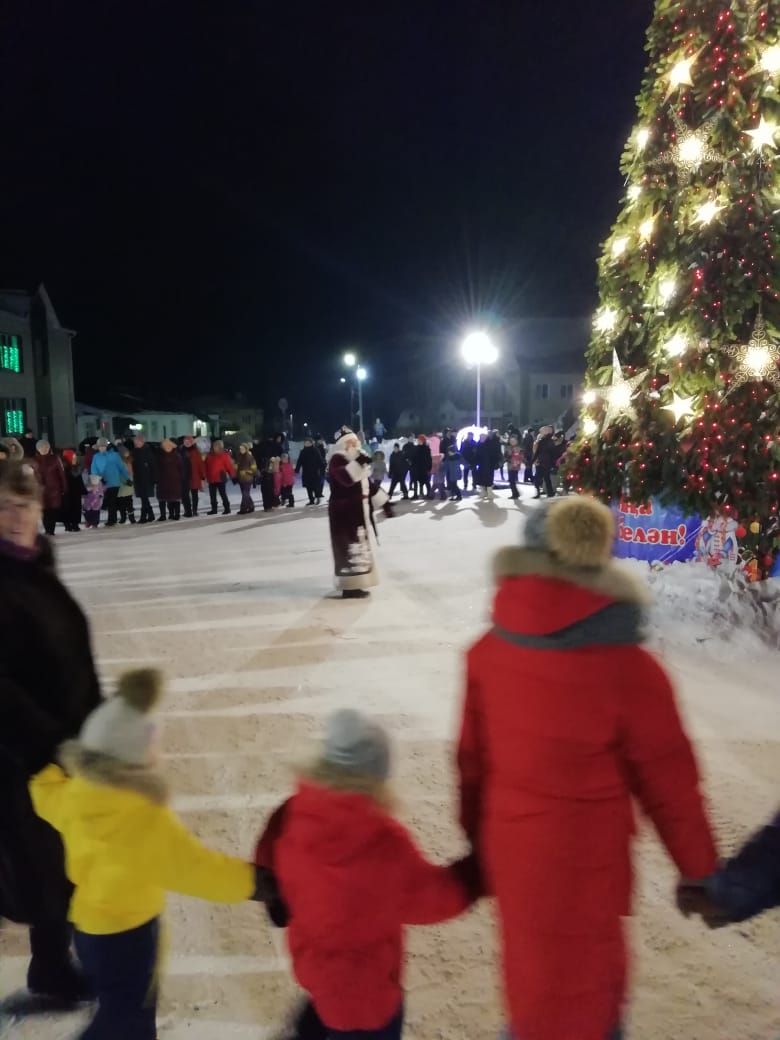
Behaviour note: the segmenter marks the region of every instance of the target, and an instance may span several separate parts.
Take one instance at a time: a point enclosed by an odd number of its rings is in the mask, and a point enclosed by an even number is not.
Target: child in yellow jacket
[[[227,904],[264,897],[264,876],[246,862],[205,848],[186,828],[167,805],[167,787],[155,768],[154,723],[148,714],[160,698],[163,677],[152,669],[130,672],[120,679],[116,695],[103,703],[86,719],[78,740],[63,744],[59,754],[65,770],[52,764],[32,779],[29,787],[36,812],[61,833],[65,848],[67,873],[75,888],[70,907],[77,952],[98,1000],[97,1013],[81,1040],[156,1040],[156,970],[161,916],[167,890]]]

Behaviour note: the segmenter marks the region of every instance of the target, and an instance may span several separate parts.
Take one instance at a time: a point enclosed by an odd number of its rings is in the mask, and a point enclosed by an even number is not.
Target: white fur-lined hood
[[[518,546],[507,546],[498,551],[493,561],[493,575],[496,582],[515,577],[536,576],[549,578],[571,583],[616,601],[646,606],[652,601],[645,584],[615,560],[594,568],[564,566],[545,550]]]

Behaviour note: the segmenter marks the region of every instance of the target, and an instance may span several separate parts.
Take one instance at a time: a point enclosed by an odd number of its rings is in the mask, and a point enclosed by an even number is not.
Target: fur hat
[[[610,509],[595,499],[577,495],[572,495],[552,502],[534,511],[527,520],[524,532],[524,543],[527,548],[543,550],[552,556],[556,562],[567,567],[582,568],[598,568],[604,566],[611,559],[615,534],[615,519]]]
[[[116,694],[105,701],[89,715],[82,727],[79,740],[83,750],[103,755],[131,766],[143,766],[148,764],[156,726],[148,715],[158,702],[162,693],[163,681],[162,673],[154,669],[141,669],[128,672],[119,678]]]
[[[381,782],[387,781],[390,770],[390,746],[388,737],[383,728],[353,709],[343,709],[328,718],[323,758],[325,762],[342,770],[374,778]]]

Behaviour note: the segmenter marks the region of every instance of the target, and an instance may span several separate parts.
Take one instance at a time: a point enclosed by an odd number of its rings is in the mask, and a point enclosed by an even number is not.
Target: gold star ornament
[[[675,392],[672,393],[672,403],[663,407],[674,415],[676,425],[682,418],[694,416],[695,412],[692,406],[695,399],[693,396],[685,398],[681,397]]]
[[[750,341],[746,344],[726,346],[722,348],[726,355],[736,360],[736,369],[728,393],[750,382],[769,382],[780,392],[780,346],[768,338],[764,316],[759,312]]]
[[[752,142],[751,151],[762,154],[765,147],[776,150],[775,138],[779,128],[777,123],[769,122],[762,116],[759,123],[758,127],[752,130],[745,131],[746,135],[752,137]]]
[[[646,378],[647,372],[642,372],[625,379],[616,351],[613,350],[613,376],[611,386],[604,389],[603,394],[605,402],[605,413],[602,425],[602,432],[608,428],[612,421],[620,417],[636,418],[636,413],[632,403],[638,392],[638,386]]]

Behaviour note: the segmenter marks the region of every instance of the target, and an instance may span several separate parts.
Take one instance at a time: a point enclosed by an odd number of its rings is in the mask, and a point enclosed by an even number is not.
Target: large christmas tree
[[[780,0],[657,0],[648,38],[649,63],[638,102],[639,117],[621,161],[627,184],[621,209],[599,262],[600,301],[589,351],[581,433],[570,454],[569,477],[573,485],[613,501],[624,497],[637,504],[653,496],[704,516],[721,512],[739,519],[767,549],[780,492],[780,152]]]

